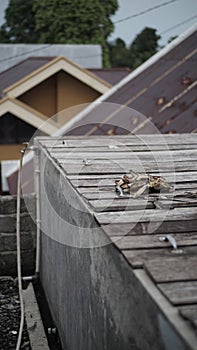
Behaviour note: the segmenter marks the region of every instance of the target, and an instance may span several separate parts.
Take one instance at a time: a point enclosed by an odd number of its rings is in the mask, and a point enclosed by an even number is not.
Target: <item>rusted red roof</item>
[[[197,72],[196,68],[197,54],[196,41],[197,43],[197,26],[173,41],[165,48],[151,58],[140,67],[139,67],[108,92],[98,100],[103,103],[114,103],[118,104],[117,108],[111,112],[104,111],[103,106],[99,105],[90,112],[82,115],[80,122],[74,124],[74,127],[83,123],[87,125],[81,128],[76,131],[72,129],[69,134],[107,134],[111,132],[115,134],[121,134],[125,128],[127,133],[135,131],[137,127],[141,133],[146,133],[150,131],[147,124],[143,125],[143,118],[138,117],[134,118],[132,113],[125,113],[125,109],[120,109],[120,105],[132,108],[138,111],[151,120],[161,133],[188,133],[197,131],[197,107],[196,102]],[[117,126],[117,121],[121,121],[121,128],[116,127],[112,130],[113,125]],[[98,114],[99,116],[99,126],[93,128],[93,123],[98,123]],[[111,125],[108,128],[106,122]]]

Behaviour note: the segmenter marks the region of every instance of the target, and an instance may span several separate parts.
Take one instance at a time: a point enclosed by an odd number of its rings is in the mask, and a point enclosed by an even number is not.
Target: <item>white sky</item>
[[[109,39],[113,40],[120,36],[128,45],[132,42],[136,35],[140,33],[146,26],[157,29],[157,34],[162,34],[162,38],[159,43],[162,45],[166,44],[168,39],[173,36],[179,35],[194,24],[197,20],[197,0],[177,0],[174,2],[137,17],[115,24],[115,30]],[[113,22],[117,21],[123,18],[128,17],[155,6],[160,5],[170,0],[118,0],[119,4],[119,9],[112,18]],[[4,23],[4,10],[8,4],[8,0],[0,0],[0,24]],[[196,17],[192,20],[164,34],[160,33],[196,15]]]

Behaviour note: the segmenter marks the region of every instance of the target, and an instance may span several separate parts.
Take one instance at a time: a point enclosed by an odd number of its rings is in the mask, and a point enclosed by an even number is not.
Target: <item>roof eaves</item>
[[[4,90],[3,93],[13,97],[17,97],[31,88],[42,82],[45,79],[56,73],[61,69],[77,78],[101,93],[104,93],[110,89],[111,85],[87,70],[74,63],[67,59],[63,56],[59,56],[44,65],[15,83]]]
[[[51,120],[49,121],[45,115],[41,113],[29,106],[24,103],[13,98],[7,97],[0,101],[0,117],[4,115],[5,113],[10,112],[34,127],[39,129],[49,135],[53,134],[54,132],[58,130],[59,126],[60,125]]]

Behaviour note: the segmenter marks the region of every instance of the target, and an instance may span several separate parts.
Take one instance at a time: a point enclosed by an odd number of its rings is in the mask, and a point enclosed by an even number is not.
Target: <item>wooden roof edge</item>
[[[45,69],[49,67],[57,61],[59,57],[56,57],[49,62],[38,68],[34,71],[29,74],[28,74],[24,77],[16,82],[5,89],[4,88],[3,93],[5,93],[6,94],[19,85],[20,85],[24,82],[28,80],[32,77],[38,74],[44,70]]]
[[[4,103],[8,100],[10,100],[10,97],[8,96],[6,96],[0,99],[0,105]]]
[[[0,108],[3,103],[10,102],[14,105],[16,105],[23,109],[25,111],[27,111],[33,114],[37,117],[39,118],[42,123],[50,124],[54,127],[58,129],[60,126],[59,124],[55,122],[50,118],[47,119],[47,116],[31,107],[21,101],[18,100],[9,96],[7,97],[6,97],[1,100],[0,101]],[[1,108],[0,110],[0,118],[1,116]],[[14,112],[13,110],[12,114]],[[31,124],[33,125],[32,122]],[[37,127],[36,125],[35,127]]]
[[[196,341],[196,336],[195,332],[190,326],[188,323],[186,323],[179,313],[176,307],[172,305],[154,283],[144,268],[142,269],[137,268],[133,270],[136,277],[141,283],[146,290],[155,302],[160,308],[165,316],[167,320],[171,321],[170,322],[176,330],[178,334],[180,334],[185,343],[192,349],[190,350],[194,350],[197,348],[195,347]]]
[[[61,55],[61,56],[56,57],[50,61],[24,77],[16,82],[5,89],[3,91],[4,95],[9,93],[16,88],[29,80],[34,77],[35,77],[44,71],[51,68],[53,66],[59,62],[63,61],[64,63],[69,65],[90,77],[96,81],[94,82],[98,82],[107,88],[110,89],[112,85],[107,82],[99,77],[93,73],[82,67],[65,57]],[[72,75],[72,71],[69,70],[68,73]],[[66,68],[64,72],[67,72]],[[50,73],[49,76],[50,78]],[[79,79],[80,81],[80,76]]]

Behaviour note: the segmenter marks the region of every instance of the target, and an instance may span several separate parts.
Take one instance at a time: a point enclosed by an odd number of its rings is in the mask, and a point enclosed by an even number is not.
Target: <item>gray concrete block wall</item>
[[[0,276],[10,275],[12,276],[16,276],[17,270],[17,261],[16,259],[17,255],[16,253],[17,249],[16,242],[16,214],[17,200],[16,196],[1,196],[0,199]],[[30,194],[21,199],[21,213],[20,217],[21,239],[21,249],[22,275],[29,275],[34,273],[35,259],[35,244],[36,227],[32,216],[35,220],[35,194]]]

